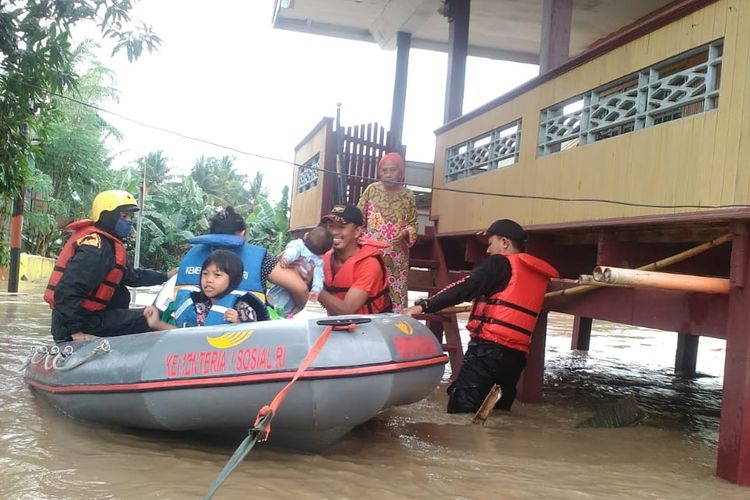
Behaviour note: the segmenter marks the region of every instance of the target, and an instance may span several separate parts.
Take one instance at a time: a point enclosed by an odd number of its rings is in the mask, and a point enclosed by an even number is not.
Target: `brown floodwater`
[[[701,376],[690,380],[672,375],[676,335],[595,321],[590,352],[569,351],[571,317],[553,314],[548,337],[544,405],[516,404],[511,413],[494,413],[484,427],[470,424],[467,416],[444,414],[446,381],[426,399],[411,405],[387,410],[353,431],[322,454],[295,453],[264,447],[253,450],[217,493],[216,499],[274,498],[285,499],[455,498],[460,499],[534,499],[663,498],[750,499],[750,489],[733,485],[714,476],[725,342],[701,338],[698,366]],[[22,284],[22,295],[0,295],[0,499],[165,499],[202,498],[238,443],[232,440],[197,434],[147,432],[92,424],[67,418],[39,401],[23,382],[19,371],[33,346],[49,343],[49,309],[42,301],[40,288]],[[637,427],[610,429],[575,429],[600,406],[632,393],[649,416]]]

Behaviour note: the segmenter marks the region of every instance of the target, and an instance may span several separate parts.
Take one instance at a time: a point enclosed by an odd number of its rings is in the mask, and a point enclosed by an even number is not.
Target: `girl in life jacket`
[[[227,323],[254,322],[257,318],[255,311],[246,297],[247,293],[236,290],[242,279],[244,268],[241,259],[233,252],[229,250],[214,250],[205,260],[202,265],[200,279],[200,291],[192,292],[190,300],[186,301],[175,313],[177,327],[185,327],[215,325]],[[150,327],[154,330],[167,330],[177,328],[160,320],[158,308],[150,305],[144,313]]]

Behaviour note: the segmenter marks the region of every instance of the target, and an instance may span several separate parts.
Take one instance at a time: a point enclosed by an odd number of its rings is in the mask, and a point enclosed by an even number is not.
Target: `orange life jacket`
[[[115,255],[115,265],[107,274],[102,282],[94,292],[90,294],[81,301],[81,306],[88,311],[101,311],[106,308],[123,278],[126,264],[126,250],[122,241],[110,234],[95,227],[91,220],[85,219],[68,224],[65,230],[73,233],[67,241],[55,263],[53,271],[44,294],[44,300],[49,304],[51,309],[55,309],[54,291],[62,276],[69,260],[75,253],[79,247],[79,241],[91,234],[95,233],[109,239],[114,243]]]
[[[476,337],[520,351],[528,353],[532,334],[547,291],[549,279],[560,275],[550,264],[543,260],[525,253],[507,255],[511,269],[511,277],[505,289],[488,297],[484,296],[475,300],[467,325],[472,337]]]
[[[390,297],[387,272],[381,249],[388,247],[386,243],[366,239],[361,245],[357,252],[346,261],[335,275],[333,274],[334,262],[334,256],[333,249],[329,250],[323,257],[324,265],[324,289],[335,296],[343,300],[354,279],[354,270],[357,263],[368,258],[375,258],[381,267],[383,278],[382,287],[378,293],[368,297],[367,301],[354,314],[374,314],[393,311],[392,304]]]

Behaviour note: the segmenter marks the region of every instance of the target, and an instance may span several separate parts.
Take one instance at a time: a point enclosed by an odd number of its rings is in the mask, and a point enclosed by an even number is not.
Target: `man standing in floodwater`
[[[547,262],[524,252],[527,234],[520,225],[508,219],[494,221],[479,237],[488,244],[488,258],[475,268],[468,277],[451,284],[430,298],[416,301],[415,305],[401,312],[407,315],[436,312],[446,307],[468,300],[474,301],[467,327],[472,336],[458,377],[449,387],[448,413],[473,413],[477,411],[494,384],[500,385],[502,396],[498,404],[499,409],[510,410],[516,395],[516,385],[525,366],[534,327],[543,303],[549,279],[559,277],[558,272]]]

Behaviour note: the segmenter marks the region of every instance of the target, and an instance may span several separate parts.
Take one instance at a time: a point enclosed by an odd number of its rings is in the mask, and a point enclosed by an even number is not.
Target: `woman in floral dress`
[[[404,187],[405,163],[400,154],[392,152],[383,156],[378,165],[378,177],[381,181],[370,184],[363,193],[357,205],[365,216],[365,239],[372,239],[388,243],[389,247],[383,250],[387,269],[392,302],[395,313],[407,307],[408,293],[409,249],[417,240],[417,224],[416,201],[413,193]]]

